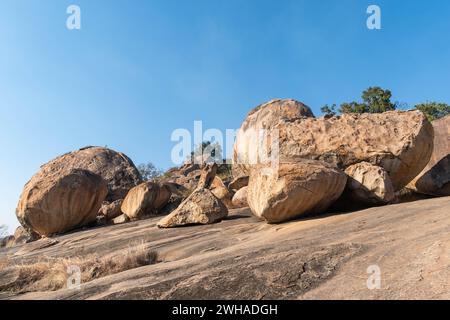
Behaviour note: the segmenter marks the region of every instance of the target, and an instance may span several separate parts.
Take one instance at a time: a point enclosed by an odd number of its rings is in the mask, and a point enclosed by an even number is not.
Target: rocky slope
[[[450,198],[446,197],[373,208],[357,212],[311,217],[278,225],[269,225],[254,218],[248,209],[231,210],[228,218],[218,224],[170,229],[160,229],[156,227],[159,217],[115,226],[87,230],[0,250],[0,260],[9,265],[31,263],[43,258],[63,258],[93,255],[100,257],[112,254],[119,254],[138,243],[157,253],[157,263],[129,270],[97,279],[83,284],[81,289],[64,289],[52,292],[31,292],[18,294],[4,291],[0,293],[0,298],[9,299],[257,299],[450,299]],[[369,290],[367,286],[367,268],[376,264],[381,270],[381,289]],[[14,282],[15,274],[4,274],[0,262],[0,288],[7,282]]]

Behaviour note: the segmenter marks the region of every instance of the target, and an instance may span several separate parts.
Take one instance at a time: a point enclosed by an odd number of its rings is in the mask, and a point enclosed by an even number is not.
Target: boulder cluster
[[[324,213],[328,208],[344,203],[356,203],[368,206],[389,204],[396,200],[396,192],[406,187],[433,196],[450,195],[450,172],[449,117],[437,121],[432,125],[420,111],[393,111],[380,114],[345,114],[341,116],[315,118],[309,107],[294,100],[273,100],[252,110],[244,121],[238,133],[234,148],[233,165],[207,163],[197,164],[189,162],[179,168],[170,169],[160,181],[144,181],[132,161],[126,155],[106,148],[88,147],[61,156],[42,166],[25,186],[17,206],[16,215],[23,227],[17,237],[27,241],[63,233],[83,227],[122,223],[157,216],[163,217],[157,225],[162,228],[215,223],[227,217],[229,209],[249,207],[254,215],[270,223],[278,223],[308,215]],[[277,137],[276,151],[272,143],[255,143],[255,135],[262,130],[270,137]],[[272,162],[256,161],[261,151],[271,155]]]

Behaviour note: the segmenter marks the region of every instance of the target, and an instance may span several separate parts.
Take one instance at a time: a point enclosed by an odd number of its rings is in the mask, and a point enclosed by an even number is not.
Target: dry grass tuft
[[[157,263],[158,257],[157,252],[148,249],[143,242],[113,255],[103,257],[99,257],[92,255],[85,257],[54,259],[28,264],[3,266],[0,270],[2,278],[7,279],[0,282],[0,292],[9,292],[18,293],[42,291],[55,291],[67,287],[68,271],[69,266],[76,266],[80,268],[81,274],[81,283],[86,283],[93,280],[143,266],[149,265]],[[7,281],[9,277],[12,281]]]

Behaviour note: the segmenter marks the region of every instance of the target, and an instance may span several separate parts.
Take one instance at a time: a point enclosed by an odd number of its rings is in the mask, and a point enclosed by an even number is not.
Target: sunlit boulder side
[[[161,228],[169,228],[200,224],[212,224],[220,221],[228,216],[228,210],[224,203],[213,194],[209,189],[203,188],[198,188],[185,200],[181,203],[179,207],[170,214],[161,219],[158,223],[157,226]]]
[[[434,130],[434,149],[430,160],[423,170],[408,186],[409,189],[421,193],[434,196],[450,196],[450,115],[434,121],[432,123]]]
[[[150,182],[145,182],[131,189],[128,193],[121,205],[121,211],[131,220],[137,220],[147,216],[156,215],[169,201],[171,196],[171,192],[168,186],[148,181]]]
[[[246,186],[241,188],[233,195],[232,202],[233,208],[241,208],[248,207],[247,195],[248,187],[249,186]]]
[[[252,167],[247,193],[247,202],[253,214],[269,223],[278,223],[302,217],[306,215],[322,213],[341,196],[346,184],[347,178],[344,172],[326,163],[308,160],[304,160],[298,162],[280,163],[277,169],[271,168],[264,165],[259,165]]]
[[[236,178],[243,176],[248,176],[250,172],[250,165],[255,163],[254,159],[257,155],[258,150],[257,139],[258,135],[263,132],[267,132],[271,133],[275,126],[281,121],[293,121],[297,119],[308,118],[314,118],[314,115],[310,108],[301,102],[291,99],[275,99],[261,105],[250,111],[237,133],[233,154],[233,176]]]
[[[270,102],[251,112],[240,128],[234,147],[234,170],[241,175],[249,174],[252,166],[259,163],[254,159],[257,154],[267,155],[268,159],[276,153],[272,146],[278,147],[278,159],[282,162],[294,162],[303,159],[322,161],[329,163],[343,170],[350,166],[360,162],[366,162],[383,168],[390,177],[395,190],[400,190],[416,177],[429,161],[433,148],[433,127],[421,111],[393,111],[377,114],[344,114],[340,116],[316,118],[307,115],[290,117],[272,108]],[[274,139],[278,136],[278,143],[259,141],[254,136],[261,128],[265,129],[265,135]]]
[[[22,226],[33,231],[42,236],[49,236],[69,231],[76,228],[88,225],[96,221],[97,215],[100,207],[108,193],[107,182],[100,176],[88,170],[73,169],[51,163],[47,165],[32,178],[26,185],[20,198],[18,206],[16,210],[16,215]]]
[[[346,200],[352,202],[356,202],[367,205],[383,205],[388,204],[395,199],[395,191],[390,178],[386,171],[382,168],[366,162],[362,162],[348,167],[345,171],[348,177],[347,185],[345,192]]]

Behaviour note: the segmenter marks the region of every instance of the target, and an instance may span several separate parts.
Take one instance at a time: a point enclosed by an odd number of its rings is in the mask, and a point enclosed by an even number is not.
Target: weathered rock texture
[[[49,162],[41,167],[40,174],[46,174],[52,171],[75,169],[79,169],[88,170],[102,177],[107,182],[108,188],[108,194],[105,200],[111,202],[119,199],[123,199],[131,188],[139,184],[142,180],[140,174],[131,160],[125,154],[101,147],[87,147],[76,151],[65,154]]]
[[[211,192],[227,206],[227,208],[231,208],[233,207],[232,202],[233,195],[232,194],[229,190],[224,184],[222,180],[221,180],[217,175],[213,180],[210,187]]]
[[[214,196],[214,195],[210,190],[203,188],[198,188],[184,201],[180,205],[178,208],[169,215],[165,217],[158,223],[158,227],[163,228],[177,227],[186,225],[197,224],[211,224],[220,221],[228,215],[228,210],[221,200]]]
[[[244,187],[248,186],[249,178],[249,176],[239,176],[241,177],[237,177],[232,181],[231,181],[228,187],[231,190],[237,191]]]
[[[117,225],[125,223],[130,221],[130,218],[125,214],[123,214],[115,218],[111,221],[113,225]]]
[[[445,118],[433,121],[434,135],[434,149],[430,160],[425,168],[407,187],[419,193],[437,196],[450,196],[450,116],[446,116]]]
[[[232,204],[234,208],[241,208],[248,207],[247,194],[248,187],[246,186],[244,187],[239,189],[235,194],[232,199]]]
[[[247,199],[249,206],[254,214],[270,223],[277,223],[300,217],[307,214],[321,213],[327,209],[342,193],[346,184],[347,178],[343,172],[325,163],[316,161],[304,160],[305,161],[286,163],[280,163],[278,171],[274,172],[269,175],[264,174],[263,165],[255,166],[252,170],[247,191]]]
[[[450,245],[448,238],[450,231],[450,197],[373,208],[347,214],[322,216],[278,225],[269,225],[253,217],[248,209],[230,210],[230,216],[219,225],[204,225],[179,229],[157,229],[158,217],[118,226],[112,226],[59,236],[51,241],[46,239],[7,249],[0,249],[0,259],[11,265],[28,265],[45,257],[54,262],[70,257],[78,257],[84,260],[92,255],[100,259],[112,255],[125,256],[137,243],[157,252],[159,263],[125,271],[81,284],[81,290],[65,289],[51,292],[40,289],[46,284],[18,283],[19,275],[8,273],[0,267],[0,299],[80,300],[149,299],[155,300],[200,299],[305,300],[309,299],[386,300],[450,299]],[[382,271],[381,289],[369,290],[367,286],[368,267],[376,263]],[[11,292],[1,289],[14,282],[21,290]]]
[[[121,211],[128,216],[132,221],[149,215],[155,214],[167,204],[171,196],[171,190],[165,185],[159,185],[158,183],[150,182],[144,182],[130,190],[124,200],[121,206]]]
[[[16,228],[14,235],[14,244],[16,245],[23,244],[39,240],[40,238],[39,234],[36,233],[31,230],[26,230],[24,227],[20,226]]]
[[[236,141],[234,148],[233,169],[233,177],[248,176],[250,172],[250,165],[255,163],[252,158],[257,154],[258,146],[256,146],[257,137],[262,129],[271,131],[279,121],[292,121],[308,117],[314,118],[314,115],[309,107],[300,102],[290,99],[276,99],[268,102],[257,107],[250,111],[237,134]]]
[[[99,211],[99,216],[103,217],[107,220],[111,220],[123,214],[121,210],[121,206],[123,202],[123,199],[120,199],[113,202],[103,202],[103,203]]]
[[[427,164],[433,148],[433,130],[431,125],[424,115],[418,111],[411,111],[405,112],[395,111],[378,114],[346,114],[336,117],[315,119],[310,117],[296,118],[283,118],[275,113],[271,113],[270,107],[264,106],[250,114],[244,122],[237,137],[234,150],[234,162],[244,174],[249,173],[252,162],[252,155],[256,154],[260,148],[252,134],[260,128],[266,129],[269,137],[278,129],[279,139],[279,157],[281,162],[295,161],[299,159],[308,159],[324,161],[343,169],[351,165],[364,161],[384,168],[389,175],[396,190],[400,189],[410,182]],[[268,156],[272,155],[271,141],[264,144]]]
[[[384,169],[366,162],[362,162],[357,164],[349,166],[345,171],[348,176],[347,186],[345,192],[348,198],[348,201],[355,201],[372,205],[379,205],[386,204],[394,200],[395,196],[395,191],[390,178]]]
[[[41,235],[46,236],[67,231],[90,223],[95,221],[97,216],[98,211],[108,192],[106,181],[102,179],[102,177],[87,170],[73,169],[64,166],[60,163],[52,163],[47,165],[39,172],[27,183],[21,196],[16,211],[17,218],[24,227],[32,230]]]

